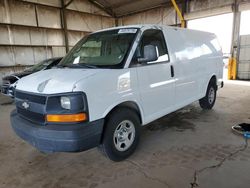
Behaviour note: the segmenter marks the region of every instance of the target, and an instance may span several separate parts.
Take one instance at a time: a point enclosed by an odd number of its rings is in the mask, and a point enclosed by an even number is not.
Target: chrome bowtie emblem
[[[24,101],[22,104],[22,106],[26,109],[28,109],[30,105],[29,106],[28,102]]]

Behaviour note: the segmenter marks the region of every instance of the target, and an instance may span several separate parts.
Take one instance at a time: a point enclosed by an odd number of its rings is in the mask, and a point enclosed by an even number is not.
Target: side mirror
[[[154,61],[156,61],[158,58],[158,53],[156,47],[157,46],[151,45],[148,45],[144,46],[143,52],[144,56],[143,58],[138,58],[138,62],[141,63],[149,62]]]

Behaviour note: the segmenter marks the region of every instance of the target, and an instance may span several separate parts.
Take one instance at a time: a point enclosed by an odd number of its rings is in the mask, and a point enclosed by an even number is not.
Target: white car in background
[[[222,76],[223,72],[223,58],[220,46],[214,34],[173,27],[153,25],[135,25],[107,29],[93,33],[79,41],[60,63],[58,68],[35,73],[19,80],[17,85],[15,98],[16,108],[11,114],[12,127],[19,136],[40,150],[46,152],[83,151],[98,145],[111,160],[118,161],[124,160],[132,154],[139,142],[141,127],[157,119],[198,100],[202,109],[211,109],[215,103],[217,89],[223,86]]]

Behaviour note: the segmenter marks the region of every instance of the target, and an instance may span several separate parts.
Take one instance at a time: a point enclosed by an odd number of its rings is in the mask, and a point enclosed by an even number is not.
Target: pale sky
[[[226,14],[215,16],[198,19],[188,21],[188,28],[198,30],[210,32],[215,33],[217,36],[221,46],[222,46],[223,53],[230,53],[232,34],[233,14],[233,13],[228,13],[230,14]]]

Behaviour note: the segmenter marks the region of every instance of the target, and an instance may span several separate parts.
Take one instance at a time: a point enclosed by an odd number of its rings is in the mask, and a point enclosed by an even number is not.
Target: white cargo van
[[[16,87],[15,98],[16,109],[11,114],[12,127],[19,136],[40,150],[45,152],[68,151],[82,151],[97,146],[112,160],[117,161],[123,160],[132,154],[138,144],[140,135],[140,127],[149,123],[167,114],[198,100],[202,109],[211,109],[215,103],[217,89],[223,86],[222,76],[223,64],[221,49],[214,34],[172,27],[153,25],[136,25],[131,26],[111,28],[93,33],[79,41],[71,51],[62,60],[57,68],[38,72],[19,80]]]

